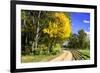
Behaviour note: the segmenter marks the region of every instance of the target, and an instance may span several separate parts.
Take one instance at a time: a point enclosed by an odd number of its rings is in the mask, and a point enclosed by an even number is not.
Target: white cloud
[[[84,32],[87,34],[87,38],[90,38],[90,32],[86,31]]]
[[[87,20],[83,20],[84,23],[89,23],[91,22]]]
[[[85,31],[85,32],[88,36],[90,33],[89,31]]]

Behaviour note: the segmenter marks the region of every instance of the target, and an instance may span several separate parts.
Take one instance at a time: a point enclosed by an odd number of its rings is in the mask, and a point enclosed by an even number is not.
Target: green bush
[[[52,49],[52,50],[51,54],[55,55],[61,52],[61,48],[60,44],[55,44]]]

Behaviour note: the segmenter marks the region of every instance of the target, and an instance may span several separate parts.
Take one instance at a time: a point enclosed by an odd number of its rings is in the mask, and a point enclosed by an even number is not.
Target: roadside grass
[[[82,53],[82,55],[86,61],[87,60],[90,59],[90,50],[89,49],[86,49],[82,50],[77,50]]]
[[[55,55],[31,55],[21,56],[21,62],[24,63],[37,62],[47,62],[54,58],[58,56],[59,54]]]
[[[73,49],[75,48],[72,49],[68,48],[70,49],[65,49],[68,50],[72,53],[73,57],[73,60],[89,60],[90,58],[90,50],[88,49]]]

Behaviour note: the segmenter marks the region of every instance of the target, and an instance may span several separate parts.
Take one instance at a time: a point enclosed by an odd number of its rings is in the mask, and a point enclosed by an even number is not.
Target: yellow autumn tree
[[[62,12],[54,12],[56,13],[52,13],[51,16],[53,19],[50,21],[49,22],[47,27],[43,29],[43,33],[47,34],[49,37],[48,38],[50,39],[48,43],[49,47],[48,45],[49,52],[53,52],[51,51],[54,50],[54,48],[51,48],[57,44],[61,45],[60,44],[60,42],[63,43],[63,41],[68,39],[70,37],[71,31],[71,24],[70,19],[68,15]],[[61,48],[60,49],[61,51]]]
[[[57,38],[63,40],[63,39],[67,39],[70,35],[71,31],[71,27],[70,18],[66,15],[64,14],[66,13],[60,12],[56,12],[52,15],[54,19],[54,21],[50,21],[48,25],[48,27],[43,29],[43,32],[48,34],[50,37],[51,38]]]

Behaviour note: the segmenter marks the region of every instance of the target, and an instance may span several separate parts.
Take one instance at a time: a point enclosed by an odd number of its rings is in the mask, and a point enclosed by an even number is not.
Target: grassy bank
[[[21,58],[21,62],[24,63],[37,62],[46,62],[60,55],[58,54],[56,55],[30,55],[22,56]]]
[[[80,53],[82,53],[82,57],[86,60],[90,59],[90,50],[88,49],[84,49],[86,50],[79,50]]]

